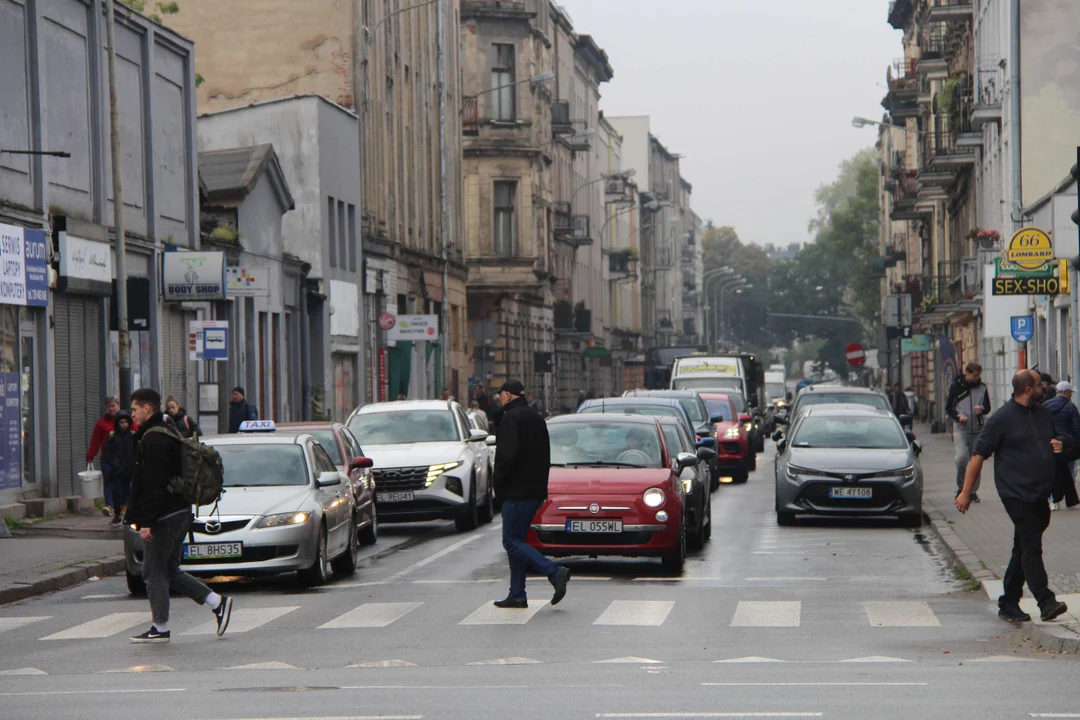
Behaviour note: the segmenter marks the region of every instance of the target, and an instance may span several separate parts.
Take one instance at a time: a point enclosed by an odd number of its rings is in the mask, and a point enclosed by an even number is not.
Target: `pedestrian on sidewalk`
[[[86,454],[87,465],[93,463],[103,451],[108,438],[115,429],[115,417],[121,408],[119,399],[110,395],[106,400],[105,414],[98,420],[92,432],[89,449]],[[133,427],[132,432],[137,431],[137,427]]]
[[[127,510],[128,498],[135,465],[135,440],[131,429],[132,423],[130,412],[120,411],[115,414],[114,424],[115,430],[110,435],[103,452],[102,468],[104,477],[105,512],[113,514],[109,527],[119,527]]]
[[[172,422],[162,411],[160,394],[153,389],[141,388],[131,395],[132,416],[141,427],[134,437],[137,443],[135,468],[127,520],[138,530],[143,543],[143,579],[146,585],[153,623],[148,631],[130,638],[131,643],[169,643],[170,590],[175,591],[211,608],[217,621],[217,635],[222,636],[229,622],[233,603],[232,598],[217,594],[200,581],[180,570],[183,543],[193,517],[191,505],[181,497],[168,489],[170,480],[181,475],[182,438]]]
[[[1066,507],[1073,507],[1080,504],[1080,497],[1077,492],[1074,477],[1074,465],[1080,445],[1080,411],[1073,403],[1073,385],[1067,381],[1062,381],[1055,386],[1057,394],[1043,405],[1052,413],[1055,432],[1060,435],[1067,435],[1074,438],[1074,445],[1070,453],[1060,455],[1056,457],[1057,469],[1056,481],[1052,493],[1051,510],[1061,510],[1063,501]]]
[[[173,396],[169,396],[166,401],[166,411],[169,416],[182,436],[186,438],[197,437],[201,434],[201,430],[197,422],[189,417],[186,411]]]
[[[243,387],[238,386],[233,389],[232,394],[229,411],[229,418],[228,433],[233,434],[238,433],[241,424],[246,421],[258,420],[258,411],[256,406],[246,400],[246,394]]]
[[[1025,582],[1038,603],[1042,620],[1051,621],[1068,610],[1049,588],[1042,552],[1042,536],[1050,522],[1051,512],[1048,502],[1057,472],[1055,456],[1072,447],[1074,441],[1069,435],[1056,435],[1051,411],[1039,403],[1041,391],[1040,376],[1032,370],[1022,370],[1013,377],[1013,398],[989,418],[968,467],[963,487],[954,504],[961,513],[966,513],[972,504],[972,494],[985,459],[995,456],[994,474],[997,491],[1014,526],[1014,541],[1012,553],[1004,578],[1004,591],[999,600],[999,617],[1014,622],[1030,621],[1031,617],[1019,607]]]
[[[955,454],[957,496],[961,492],[967,470],[978,438],[983,429],[985,417],[991,410],[990,398],[987,387],[981,382],[982,367],[979,363],[971,362],[965,366],[964,375],[957,378],[949,389],[946,405],[946,412],[953,422],[953,435]],[[973,502],[980,502],[978,491],[982,480],[977,476],[972,495]]]
[[[540,415],[527,404],[524,387],[520,381],[510,380],[501,386],[502,416],[498,426],[493,486],[497,497],[502,498],[503,544],[508,556],[510,571],[510,588],[507,598],[493,602],[497,608],[524,608],[528,607],[526,591],[526,573],[529,566],[548,578],[555,590],[551,604],[556,605],[564,598],[571,574],[569,570],[556,564],[526,542],[526,537],[535,516],[548,494],[548,478],[550,466],[550,440],[546,423]]]
[[[1039,373],[1042,396],[1040,402],[1045,403],[1056,397],[1056,384],[1049,373],[1043,372]]]

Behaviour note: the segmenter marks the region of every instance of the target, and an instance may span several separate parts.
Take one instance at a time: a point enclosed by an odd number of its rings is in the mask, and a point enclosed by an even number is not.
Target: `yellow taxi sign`
[[[1044,269],[1055,260],[1054,253],[1051,239],[1047,233],[1038,227],[1031,226],[1019,229],[1011,238],[1003,254],[1007,262],[1023,270],[1030,271],[1036,271]]]

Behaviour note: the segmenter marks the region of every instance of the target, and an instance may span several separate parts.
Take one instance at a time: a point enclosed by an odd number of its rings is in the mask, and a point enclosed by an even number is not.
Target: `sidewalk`
[[[936,532],[975,579],[981,581],[989,599],[996,600],[1002,589],[1000,583],[1011,555],[1013,528],[994,487],[992,459],[984,467],[979,495],[981,502],[973,505],[965,516],[955,509],[954,501],[956,492],[954,452],[950,433],[931,434],[928,425],[916,426],[916,434],[923,448],[921,462],[924,472],[924,510]],[[1080,506],[1072,509],[1057,511],[1052,514],[1051,524],[1044,537],[1044,559],[1052,588],[1071,609],[1061,620],[1046,625],[1037,619],[1035,623],[1025,625],[1036,644],[1046,649],[1080,653]],[[1034,603],[1029,598],[1023,605],[1030,614]]]
[[[108,519],[98,514],[87,516],[65,516],[14,529],[14,537],[0,539],[0,605],[72,586],[96,577],[105,577],[124,570],[122,535],[120,529],[108,529]]]

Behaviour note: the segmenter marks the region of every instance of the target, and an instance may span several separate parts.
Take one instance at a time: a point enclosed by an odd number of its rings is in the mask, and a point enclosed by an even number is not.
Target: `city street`
[[[489,604],[506,593],[506,570],[498,523],[471,534],[456,534],[449,523],[385,527],[379,544],[368,550],[357,574],[314,591],[298,591],[288,579],[219,583],[218,589],[237,597],[231,625],[223,639],[214,637],[210,613],[181,598],[174,599],[171,645],[135,647],[126,640],[150,621],[146,602],[126,597],[123,577],[113,577],[0,609],[0,700],[5,718],[56,718],[78,706],[78,717],[93,720],[130,712],[161,718],[417,718],[942,717],[969,718],[1080,717],[1080,709],[1062,691],[1075,679],[1075,659],[1026,648],[981,593],[964,591],[927,534],[877,522],[817,522],[779,529],[772,513],[771,446],[747,485],[725,485],[712,496],[715,530],[703,553],[692,555],[681,578],[666,576],[653,561],[574,561],[569,595],[556,609],[549,606],[550,588],[541,578],[530,581],[530,609],[500,612]]]

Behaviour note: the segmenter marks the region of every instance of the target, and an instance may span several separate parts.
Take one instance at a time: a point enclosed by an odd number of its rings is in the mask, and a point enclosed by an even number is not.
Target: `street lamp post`
[[[724,291],[733,290],[735,294],[740,294],[745,290],[753,288],[753,284],[745,282],[745,278],[743,281],[729,285],[721,287],[719,292],[720,300],[719,316],[720,326],[720,335],[722,340],[727,324],[724,315]]]
[[[741,274],[726,275],[717,279],[713,286],[713,296],[714,302],[717,308],[713,315],[713,333],[714,339],[718,348],[722,340],[723,300],[722,293],[725,288],[747,282]]]
[[[716,304],[708,303],[709,296],[709,285],[718,279],[723,278],[727,278],[734,275],[735,271],[731,268],[727,266],[722,267],[711,270],[704,274],[703,283],[703,294],[707,302],[707,310],[712,311],[707,314],[705,326],[711,337],[712,343],[715,344],[718,339],[713,329],[715,325],[717,310]]]

